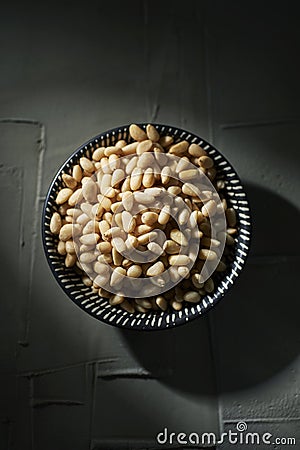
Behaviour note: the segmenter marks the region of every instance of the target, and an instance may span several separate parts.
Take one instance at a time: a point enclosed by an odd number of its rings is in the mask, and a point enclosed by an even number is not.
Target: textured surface
[[[296,6],[258,4],[233,1],[186,1],[184,6],[178,2],[122,1],[65,5],[52,3],[2,5],[0,34],[2,62],[0,104],[0,195],[3,212],[1,222],[2,278],[0,344],[1,359],[0,448],[4,450],[90,450],[142,449],[152,447],[157,433],[167,425],[170,431],[195,432],[234,430],[238,421],[245,420],[251,430],[298,438],[297,446],[272,445],[268,448],[299,448],[299,305],[297,291],[299,252],[299,87],[297,61],[300,43]],[[247,268],[228,297],[206,317],[185,327],[152,335],[117,330],[98,322],[81,311],[66,298],[51,275],[43,254],[39,229],[43,199],[53,175],[70,153],[85,141],[103,130],[134,121],[155,121],[188,129],[210,141],[226,155],[246,184],[255,221],[252,251]],[[231,448],[226,443],[219,448]]]

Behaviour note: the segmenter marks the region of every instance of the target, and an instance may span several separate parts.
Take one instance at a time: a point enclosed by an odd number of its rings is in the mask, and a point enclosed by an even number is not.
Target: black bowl
[[[117,306],[111,306],[107,299],[101,298],[88,287],[84,285],[79,274],[72,268],[66,268],[64,264],[64,257],[58,254],[57,249],[58,237],[50,233],[50,220],[52,215],[57,209],[55,202],[56,195],[62,186],[62,173],[69,173],[73,165],[77,164],[80,158],[85,155],[91,157],[92,151],[97,143],[104,146],[112,145],[116,140],[129,138],[129,125],[112,129],[93,138],[76,150],[66,161],[58,171],[53,180],[48,191],[43,209],[42,222],[42,236],[44,249],[47,260],[54,276],[61,287],[73,302],[86,312],[102,322],[123,328],[141,330],[159,330],[181,325],[201,316],[208,311],[220,301],[233,285],[243,268],[248,254],[251,234],[251,222],[250,211],[247,197],[239,178],[231,165],[221,153],[203,139],[187,131],[167,125],[153,124],[161,134],[168,134],[177,139],[182,139],[199,144],[206,149],[209,156],[214,160],[217,171],[217,179],[223,179],[225,183],[225,193],[228,206],[233,207],[237,213],[238,225],[238,231],[235,244],[229,257],[230,261],[226,272],[214,273],[215,288],[214,292],[203,297],[199,304],[186,304],[181,311],[162,312],[158,311],[151,311],[147,314],[143,313],[130,314]],[[147,124],[139,124],[144,130]]]

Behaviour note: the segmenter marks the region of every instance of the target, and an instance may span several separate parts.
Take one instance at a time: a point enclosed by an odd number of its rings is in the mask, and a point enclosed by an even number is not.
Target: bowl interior
[[[180,311],[165,312],[151,311],[147,314],[143,313],[130,314],[117,306],[111,306],[106,299],[100,297],[92,292],[91,288],[84,285],[79,274],[72,268],[66,268],[64,264],[64,257],[58,254],[57,249],[58,237],[53,235],[50,231],[50,220],[52,215],[57,209],[55,202],[56,195],[62,186],[62,173],[69,173],[82,156],[91,156],[96,144],[107,146],[121,139],[129,140],[129,125],[124,126],[110,130],[95,137],[83,145],[72,154],[58,171],[53,180],[47,194],[43,210],[42,225],[42,236],[45,253],[51,270],[59,284],[72,301],[85,311],[99,320],[115,326],[132,329],[147,330],[159,330],[176,326],[192,320],[200,316],[217,304],[234,283],[244,266],[249,250],[251,231],[251,223],[249,206],[247,197],[239,178],[231,165],[220,152],[203,139],[193,134],[175,127],[158,124],[154,124],[161,135],[168,134],[179,140],[184,140],[201,145],[207,152],[210,157],[214,160],[217,171],[217,179],[222,179],[226,183],[224,192],[229,207],[233,207],[236,211],[238,232],[235,244],[228,258],[229,262],[226,272],[218,272],[214,274],[215,289],[213,293],[203,297],[200,303],[187,305]],[[147,124],[138,124],[145,129]]]

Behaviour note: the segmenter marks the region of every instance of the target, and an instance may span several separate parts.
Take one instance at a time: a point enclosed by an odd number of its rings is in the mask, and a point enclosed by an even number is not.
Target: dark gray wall
[[[299,373],[299,298],[297,287],[299,260],[299,20],[296,3],[217,1],[132,1],[67,2],[7,3],[1,6],[0,29],[0,61],[1,229],[1,258],[0,347],[1,355],[0,450],[77,450],[153,448],[156,434],[166,426],[172,431],[195,432],[236,430],[237,421],[246,420],[251,431],[298,438],[298,445],[289,448],[300,448]],[[179,329],[149,334],[120,331],[100,323],[78,309],[59,289],[46,263],[41,246],[40,225],[42,203],[51,179],[60,165],[78,145],[105,129],[135,121],[153,121],[180,126],[199,134],[217,146],[233,164],[247,187],[254,217],[254,239],[248,265],[236,286],[217,308],[204,318]],[[278,444],[267,448],[283,448]]]

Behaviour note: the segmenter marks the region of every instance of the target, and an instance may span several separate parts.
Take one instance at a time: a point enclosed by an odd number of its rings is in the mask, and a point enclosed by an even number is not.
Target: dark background
[[[296,2],[186,1],[132,1],[8,3],[1,5],[0,28],[0,80],[1,212],[0,393],[0,450],[102,450],[156,448],[155,435],[166,426],[170,431],[199,432],[234,430],[238,421],[246,420],[251,431],[299,438],[295,448],[300,449],[299,312],[299,172],[299,16]],[[60,290],[49,270],[42,251],[40,229],[41,209],[48,186],[57,169],[73,150],[89,138],[107,129],[136,121],[152,121],[179,126],[202,136],[219,148],[235,167],[246,186],[252,208],[254,231],[252,250],[246,269],[228,296],[207,316],[184,327],[166,332],[147,333],[123,332],[98,322],[77,308]],[[283,448],[279,444],[267,448]]]

